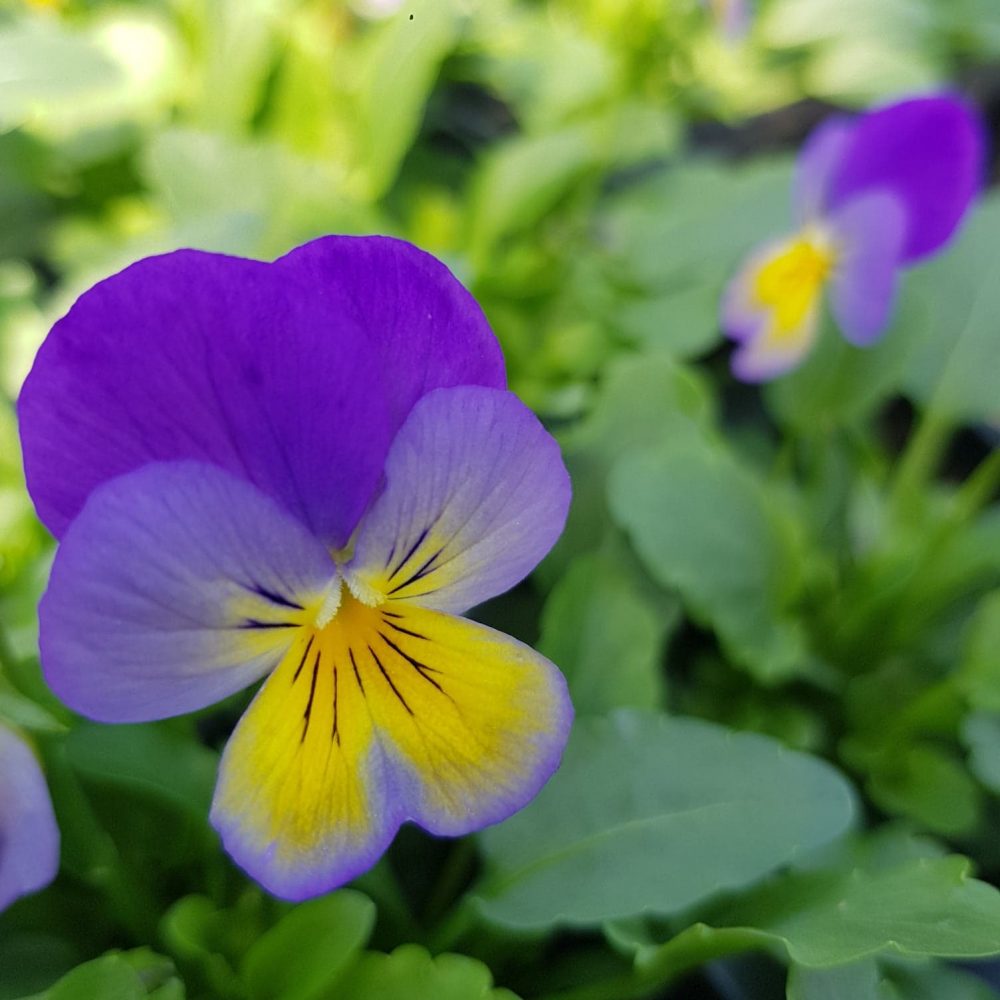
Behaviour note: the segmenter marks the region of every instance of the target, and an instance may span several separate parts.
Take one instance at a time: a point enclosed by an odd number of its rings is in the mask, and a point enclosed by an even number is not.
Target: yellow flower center
[[[772,334],[780,339],[796,334],[817,302],[825,283],[836,263],[835,249],[828,237],[819,230],[806,230],[782,245],[757,271],[752,286],[753,301],[760,307],[771,310],[774,318]]]

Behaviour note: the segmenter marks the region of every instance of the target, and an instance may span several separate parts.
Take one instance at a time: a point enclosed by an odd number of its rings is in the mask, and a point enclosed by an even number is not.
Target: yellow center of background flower
[[[817,303],[823,287],[836,262],[835,250],[829,240],[820,232],[805,232],[784,243],[758,270],[752,285],[752,295],[755,304],[762,308],[771,310],[773,315],[771,336],[784,339],[796,335]]]

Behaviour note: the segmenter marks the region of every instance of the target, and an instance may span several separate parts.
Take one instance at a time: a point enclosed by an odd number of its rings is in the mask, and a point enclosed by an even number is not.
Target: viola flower
[[[188,250],[141,261],[84,294],[43,343],[18,405],[29,488],[40,515],[61,542],[40,611],[41,663],[50,686],[69,706],[105,723],[145,721],[200,709],[266,677],[223,754],[211,818],[232,857],[271,892],[289,899],[304,899],[342,884],[374,864],[407,819],[440,835],[461,835],[503,819],[529,802],[558,765],[573,714],[563,678],[550,662],[515,640],[459,615],[511,587],[533,568],[562,531],[571,491],[557,445],[531,412],[507,391],[500,348],[478,306],[442,264],[407,244],[387,238],[326,237],[269,264]]]
[[[832,314],[846,340],[858,346],[872,345],[884,331],[892,315],[899,271],[937,252],[955,232],[978,190],[982,175],[983,141],[979,119],[963,101],[951,96],[933,96],[906,100],[850,119],[838,117],[825,122],[811,135],[800,155],[792,205],[798,232],[753,252],[730,284],[723,298],[721,324],[725,333],[739,345],[732,362],[735,375],[744,381],[764,381],[795,367],[804,357],[816,337],[823,294],[828,290]]]
[[[702,0],[703,6],[707,8],[710,13],[721,36],[730,41],[736,41],[746,36],[750,28],[751,21],[750,0]]]
[[[15,731],[0,723],[0,912],[19,898],[42,889],[54,879],[59,867],[59,833],[44,775],[32,750]]]

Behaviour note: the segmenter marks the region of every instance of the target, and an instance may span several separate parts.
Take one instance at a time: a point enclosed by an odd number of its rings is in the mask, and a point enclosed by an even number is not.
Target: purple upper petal
[[[0,911],[22,896],[37,891],[53,880],[59,868],[59,833],[45,779],[38,762],[30,748],[15,732],[0,723]]]
[[[151,464],[98,486],[70,527],[57,551],[48,589],[39,606],[42,667],[50,687],[73,709],[99,721],[126,722],[158,719],[204,707],[249,685],[271,670],[290,646],[310,602],[314,602],[335,574],[334,562],[321,543],[271,499],[246,482],[208,464],[189,461]]]
[[[831,309],[845,338],[860,347],[875,341],[888,324],[895,298],[899,257],[907,232],[905,211],[894,196],[883,191],[876,191],[853,198],[830,219],[839,251],[831,287]]]
[[[329,237],[302,247],[272,265],[190,250],[141,261],[86,292],[54,328],[40,350],[18,404],[28,485],[42,520],[60,537],[96,485],[151,461],[189,458],[209,462],[247,479],[276,499],[330,545],[342,546],[377,488],[390,442],[413,404],[432,388],[461,384],[505,385],[501,352],[477,304],[441,264],[405,242],[379,237]]]
[[[832,180],[850,143],[856,124],[850,119],[836,115],[821,123],[810,135],[804,145],[797,162],[793,202],[796,219],[801,225],[816,220],[825,213]]]
[[[935,251],[952,235],[977,192],[982,179],[984,152],[983,130],[976,114],[963,100],[952,96],[933,96],[903,101],[864,115],[857,122],[839,166],[831,178],[829,205],[834,210],[860,194],[880,188],[894,194],[907,212],[907,232],[900,262],[910,263]]]
[[[353,561],[345,568],[349,580],[356,578],[395,601],[407,601],[443,611],[461,612],[514,586],[535,567],[557,540],[565,523],[572,488],[556,442],[529,409],[509,392],[470,386],[435,391],[418,402],[394,441],[386,463],[386,488],[360,524]]]

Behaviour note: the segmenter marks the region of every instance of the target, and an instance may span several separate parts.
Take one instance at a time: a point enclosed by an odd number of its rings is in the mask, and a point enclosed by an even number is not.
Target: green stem
[[[992,500],[1000,490],[1000,448],[995,448],[979,465],[956,493],[954,510],[949,520],[956,525],[965,523],[969,520]]]
[[[447,912],[469,880],[476,857],[475,845],[472,839],[467,837],[455,843],[444,864],[424,909],[424,924],[433,927]]]
[[[5,630],[0,624],[0,674],[6,673],[9,674],[13,673],[17,665],[17,659],[11,646]]]
[[[454,950],[473,928],[476,922],[475,912],[467,897],[463,897],[450,913],[430,935],[429,945],[431,952],[438,953]]]
[[[950,506],[944,514],[924,532],[913,552],[906,579],[897,587],[879,590],[874,598],[854,606],[848,635],[858,637],[869,644],[875,621],[880,623],[878,633],[885,638],[890,637],[900,614],[909,614],[913,607],[927,606],[933,595],[933,584],[927,589],[929,582],[935,579],[933,567],[961,529],[995,497],[1000,487],[1000,449],[994,449],[980,464],[955,493]]]
[[[895,470],[889,496],[890,508],[899,516],[906,516],[912,512],[922,493],[922,488],[938,468],[952,431],[952,421],[932,408],[924,413],[908,443]]]

